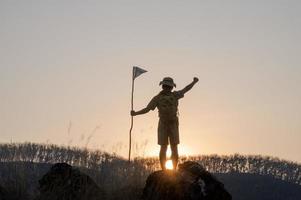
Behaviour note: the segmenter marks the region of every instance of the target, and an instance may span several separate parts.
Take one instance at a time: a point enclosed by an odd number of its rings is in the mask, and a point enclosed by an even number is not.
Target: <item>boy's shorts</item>
[[[171,120],[164,120],[160,119],[159,121],[158,128],[158,144],[161,145],[168,145],[169,143],[172,145],[180,144],[179,143],[179,125],[178,118]]]

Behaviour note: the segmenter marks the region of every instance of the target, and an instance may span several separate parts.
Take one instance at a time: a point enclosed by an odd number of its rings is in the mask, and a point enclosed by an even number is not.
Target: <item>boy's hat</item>
[[[176,87],[176,85],[171,77],[167,77],[163,78],[163,79],[160,83],[159,85],[165,85],[173,87]]]

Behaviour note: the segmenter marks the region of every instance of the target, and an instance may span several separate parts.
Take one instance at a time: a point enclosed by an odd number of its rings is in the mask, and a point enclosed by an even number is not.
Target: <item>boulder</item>
[[[184,163],[179,165],[179,169],[177,171],[173,170],[159,171],[154,172],[148,176],[143,192],[142,199],[147,200],[213,200],[231,200],[232,198],[230,194],[226,191],[223,184],[219,181],[211,174],[204,169],[199,163],[188,161]]]
[[[57,163],[52,166],[49,172],[44,175],[39,181],[39,190],[40,194],[38,195],[37,200],[96,200],[100,200],[105,199],[105,194],[90,177],[69,165],[65,163]]]

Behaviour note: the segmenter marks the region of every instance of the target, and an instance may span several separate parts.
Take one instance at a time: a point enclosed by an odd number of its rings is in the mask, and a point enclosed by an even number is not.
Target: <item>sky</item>
[[[179,151],[180,155],[214,154],[227,155],[236,153],[243,154],[258,154],[272,156],[301,163],[301,89],[301,62],[300,58],[301,46],[301,1],[267,0],[231,1],[180,1],[176,0],[156,1],[66,1],[18,1],[0,0],[0,142],[28,142],[51,143],[105,150],[126,157],[128,150],[128,137],[130,125],[131,78],[132,66],[138,66],[149,71],[135,79],[134,110],[143,109],[153,97],[160,92],[159,82],[166,76],[173,77],[177,86],[176,90],[182,89],[196,77],[200,80],[179,102],[180,140]],[[133,140],[133,156],[154,156],[158,154],[157,136],[158,114],[157,110],[134,117]]]

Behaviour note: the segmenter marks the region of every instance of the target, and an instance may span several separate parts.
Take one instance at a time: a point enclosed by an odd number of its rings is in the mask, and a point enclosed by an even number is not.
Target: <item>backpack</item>
[[[168,93],[170,94],[160,94],[158,99],[158,103],[157,107],[159,111],[159,115],[160,119],[167,120],[171,120],[176,118],[178,113],[178,100],[173,93]]]

